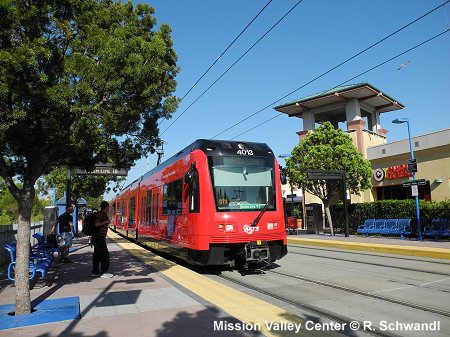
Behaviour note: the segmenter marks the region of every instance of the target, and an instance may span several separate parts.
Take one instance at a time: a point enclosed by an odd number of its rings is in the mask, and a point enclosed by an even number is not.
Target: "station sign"
[[[404,181],[403,183],[403,187],[407,187],[421,185],[426,185],[426,183],[425,179],[415,179],[417,180],[412,180]]]
[[[128,175],[128,171],[124,169],[120,169],[114,168],[112,164],[96,164],[94,170],[90,171],[87,171],[82,169],[76,168],[75,170],[75,174],[78,175],[86,175],[107,176],[126,176]]]

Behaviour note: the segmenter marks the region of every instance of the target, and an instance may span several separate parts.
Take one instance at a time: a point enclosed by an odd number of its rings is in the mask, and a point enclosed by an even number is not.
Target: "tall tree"
[[[330,210],[330,202],[333,196],[339,193],[341,188],[339,180],[307,180],[307,170],[344,170],[346,173],[346,184],[351,193],[359,195],[360,192],[371,188],[371,181],[372,169],[369,161],[363,158],[362,154],[354,146],[350,137],[344,133],[342,129],[335,129],[330,122],[325,122],[324,124],[310,133],[292,150],[291,157],[286,159],[287,173],[291,185],[299,187],[317,197],[323,202],[329,225],[330,223],[331,234],[334,235],[333,225]]]
[[[169,118],[176,108],[179,100],[173,95],[176,84],[175,77],[178,71],[176,54],[172,47],[171,31],[167,23],[155,28],[154,9],[147,5],[107,0],[5,0],[0,2],[0,105],[0,175],[19,205],[16,277],[16,315],[25,314],[31,311],[28,270],[31,207],[35,194],[35,182],[39,177],[48,173],[53,166],[62,164],[92,169],[97,162],[112,162],[118,168],[129,168],[135,160],[155,149],[160,143],[157,121],[161,118]]]

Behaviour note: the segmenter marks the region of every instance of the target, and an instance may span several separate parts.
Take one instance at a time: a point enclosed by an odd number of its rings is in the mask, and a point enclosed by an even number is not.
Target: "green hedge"
[[[366,219],[389,219],[412,218],[413,233],[417,233],[417,226],[415,204],[415,200],[410,200],[386,200],[366,203],[354,204],[350,204],[348,207],[350,233],[355,233],[359,225],[363,224]],[[434,202],[424,201],[420,200],[419,204],[422,232],[424,227],[431,224],[431,220],[435,218],[446,218],[450,219],[450,200]],[[345,220],[343,203],[331,206],[331,214],[334,226],[339,231],[344,231]]]

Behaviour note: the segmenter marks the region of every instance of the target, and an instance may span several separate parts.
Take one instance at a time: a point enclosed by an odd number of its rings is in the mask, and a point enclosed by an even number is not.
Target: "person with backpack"
[[[59,224],[59,233],[61,237],[59,245],[61,250],[61,262],[67,262],[65,263],[72,262],[68,258],[69,253],[69,249],[72,245],[72,240],[74,231],[73,222],[73,215],[72,217],[73,209],[73,205],[68,205],[65,212],[58,217],[58,221],[51,229],[50,233],[53,234],[57,225]]]
[[[92,276],[99,276],[103,278],[110,278],[114,275],[108,272],[110,265],[110,257],[106,242],[106,239],[108,228],[110,221],[108,217],[109,209],[109,203],[106,201],[102,201],[99,212],[93,213],[95,214],[95,218],[94,224],[97,231],[91,234],[92,238],[92,243],[94,247]]]

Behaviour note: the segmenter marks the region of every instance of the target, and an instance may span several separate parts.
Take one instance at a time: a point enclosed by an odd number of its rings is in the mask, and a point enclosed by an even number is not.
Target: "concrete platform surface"
[[[31,298],[42,300],[79,296],[81,319],[63,321],[0,331],[0,336],[54,337],[78,336],[114,337],[167,336],[208,336],[212,333],[216,336],[248,336],[249,334],[233,331],[213,331],[215,321],[240,322],[196,295],[175,284],[161,274],[162,264],[158,265],[158,270],[138,259],[130,252],[108,238],[108,246],[111,257],[111,271],[115,277],[107,279],[91,276],[92,250],[87,244],[87,238],[74,240],[74,245],[79,249],[70,254],[71,263],[62,263],[56,258],[46,278],[38,280],[31,290]],[[7,279],[2,269],[0,295],[0,304],[15,304],[15,287]]]
[[[408,238],[402,239],[395,237],[371,236],[367,237],[360,235],[350,235],[348,238],[343,235],[337,235],[333,236],[325,234],[302,234],[298,235],[288,235],[288,244],[292,244],[332,248],[373,252],[378,253],[413,256],[429,258],[450,259],[450,240],[435,241],[431,239],[421,240],[420,241],[415,238]]]

